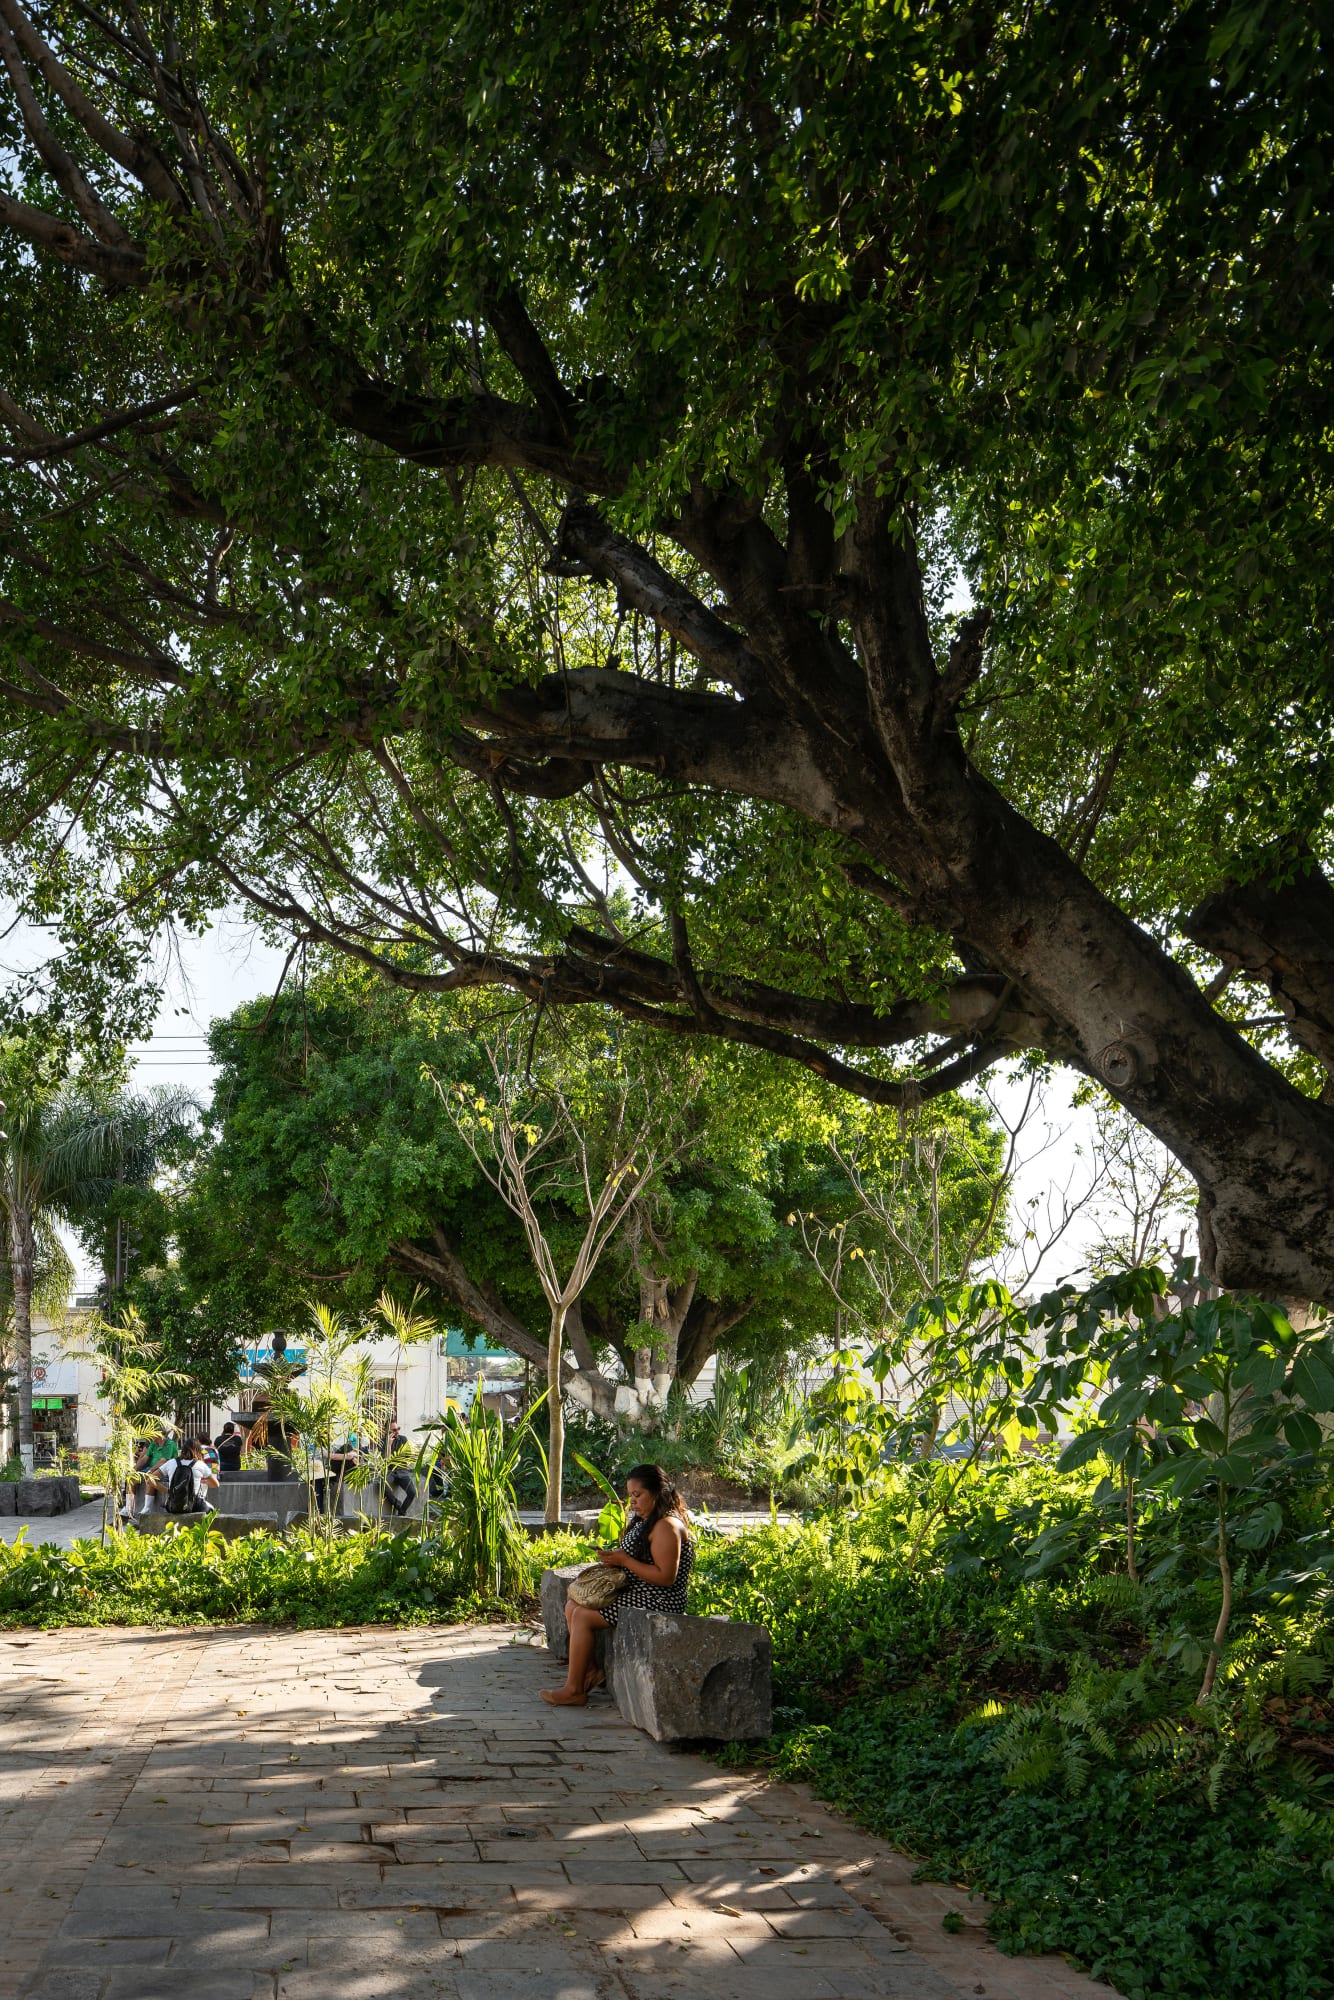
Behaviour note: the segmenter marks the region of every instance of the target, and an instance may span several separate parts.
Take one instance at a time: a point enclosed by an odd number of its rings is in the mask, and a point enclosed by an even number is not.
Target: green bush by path
[[[86,1539],[67,1552],[53,1545],[0,1545],[0,1625],[203,1624],[256,1621],[312,1627],[370,1623],[466,1622],[511,1609],[477,1597],[457,1576],[450,1550],[437,1539],[346,1534],[327,1544],[306,1538],[285,1540],[258,1533],[232,1543],[200,1526],[161,1536],[128,1535],[105,1546]]]
[[[765,1754],[778,1774],[807,1780],[856,1819],[922,1859],[929,1876],[964,1881],[997,1902],[992,1932],[1007,1950],[1069,1952],[1132,2000],[1317,2000],[1334,1994],[1334,1637],[1328,1581],[1317,1570],[1294,1592],[1291,1559],[1311,1555],[1311,1535],[1277,1546],[1249,1573],[1216,1700],[1196,1709],[1200,1657],[1218,1608],[1208,1564],[1207,1521],[1179,1515],[1145,1538],[1158,1581],[1133,1587],[1113,1566],[1115,1540],[1094,1503],[1096,1481],[1035,1466],[985,1474],[954,1497],[947,1531],[908,1567],[933,1471],[907,1476],[877,1505],[704,1547],[692,1609],[763,1621],[774,1635],[778,1734]]]

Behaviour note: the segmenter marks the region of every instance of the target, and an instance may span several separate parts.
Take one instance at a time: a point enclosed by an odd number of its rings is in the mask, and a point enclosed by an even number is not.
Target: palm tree
[[[8,1227],[0,1228],[0,1462],[9,1463],[17,1436],[10,1416],[20,1398],[20,1370],[16,1365],[17,1333],[14,1278]],[[74,1280],[74,1268],[53,1216],[40,1211],[34,1219],[35,1258],[30,1294],[30,1311],[54,1316],[64,1307]],[[7,1211],[0,1199],[0,1219],[7,1220]]]
[[[31,1069],[21,1044],[11,1044],[1,1060],[8,1073],[1,1093],[7,1101],[6,1134],[0,1149],[0,1215],[3,1219],[12,1296],[14,1371],[18,1377],[19,1452],[26,1473],[33,1468],[32,1379],[32,1314],[40,1298],[42,1265],[52,1266],[52,1251],[60,1249],[64,1283],[53,1272],[48,1290],[67,1297],[69,1269],[56,1229],[59,1223],[83,1223],[124,1184],[146,1185],[153,1180],[166,1145],[189,1126],[198,1108],[182,1089],[161,1088],[142,1097],[86,1079],[55,1081]]]

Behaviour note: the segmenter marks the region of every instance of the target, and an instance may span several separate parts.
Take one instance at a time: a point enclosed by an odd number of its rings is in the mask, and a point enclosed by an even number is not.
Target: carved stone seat
[[[766,1628],[721,1617],[702,1617],[625,1608],[615,1627],[600,1635],[599,1658],[607,1674],[608,1689],[625,1719],[660,1742],[712,1740],[748,1741],[766,1738],[772,1730],[772,1643]],[[568,1632],[563,1615],[570,1582],[584,1565],[547,1570],[542,1577],[541,1605],[548,1650],[561,1662],[568,1660]]]

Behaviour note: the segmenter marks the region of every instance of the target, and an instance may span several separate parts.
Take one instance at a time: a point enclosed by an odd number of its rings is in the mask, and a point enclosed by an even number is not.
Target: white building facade
[[[486,1406],[517,1415],[529,1386],[522,1361],[481,1348],[471,1351],[456,1331],[406,1346],[388,1337],[353,1348],[348,1361],[368,1358],[373,1407],[395,1419],[408,1440],[417,1442],[416,1432],[441,1419],[449,1403],[466,1410],[480,1383]],[[52,1463],[57,1453],[96,1452],[108,1444],[105,1404],[98,1392],[103,1376],[95,1363],[77,1357],[84,1343],[85,1313],[73,1308],[59,1321],[36,1319],[33,1332],[33,1392],[35,1445],[39,1463]],[[236,1409],[247,1409],[264,1384],[255,1367],[270,1357],[267,1345],[245,1350],[239,1391],[225,1402],[198,1403],[183,1389],[178,1417],[214,1437]],[[304,1344],[293,1340],[286,1349],[289,1361],[304,1362]]]

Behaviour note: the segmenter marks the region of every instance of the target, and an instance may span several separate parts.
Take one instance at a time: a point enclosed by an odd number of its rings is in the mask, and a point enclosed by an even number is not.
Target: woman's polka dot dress
[[[602,1613],[608,1625],[614,1626],[622,1609],[635,1607],[660,1612],[682,1614],[686,1612],[688,1584],[695,1558],[695,1543],[687,1530],[682,1541],[679,1568],[674,1582],[668,1586],[650,1584],[627,1572],[629,1580]],[[645,1521],[635,1516],[615,1545],[638,1562],[653,1561],[650,1544],[651,1530]]]

